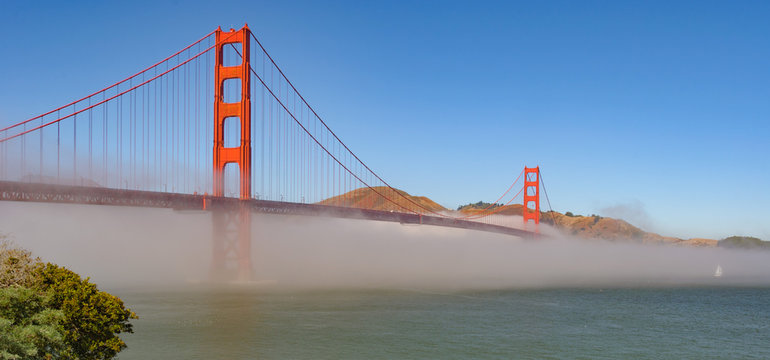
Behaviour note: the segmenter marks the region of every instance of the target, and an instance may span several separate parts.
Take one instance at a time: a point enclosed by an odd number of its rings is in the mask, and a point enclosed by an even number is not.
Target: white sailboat
[[[719,264],[718,264],[714,274],[714,277],[717,278],[722,277],[723,273],[723,270]]]

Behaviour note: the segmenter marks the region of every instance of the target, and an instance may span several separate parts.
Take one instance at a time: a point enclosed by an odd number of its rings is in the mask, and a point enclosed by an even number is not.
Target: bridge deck
[[[312,204],[306,204],[252,199],[248,200],[193,194],[185,194],[79,186],[0,181],[0,201],[14,201],[103,205],[166,208],[178,210],[210,210],[235,208],[245,204],[256,212],[290,215],[319,216],[339,218],[373,220],[377,221],[398,222],[404,224],[420,224],[467,229],[510,235],[523,238],[532,238],[539,235],[529,231],[497,225],[441,217],[376,210]]]

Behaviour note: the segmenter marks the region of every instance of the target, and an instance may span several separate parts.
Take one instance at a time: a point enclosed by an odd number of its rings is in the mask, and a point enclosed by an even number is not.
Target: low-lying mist
[[[524,240],[504,235],[429,226],[328,218],[255,214],[252,218],[254,285],[266,289],[363,288],[415,288],[456,290],[531,287],[557,287],[770,285],[770,252],[643,245],[580,240],[557,237],[539,240]],[[129,286],[163,286],[207,282],[209,278],[212,242],[211,214],[207,212],[180,212],[162,209],[0,202],[0,231],[44,260],[68,267],[104,287]],[[713,275],[718,263],[724,270],[724,276],[715,279]],[[541,225],[545,232],[553,231]]]

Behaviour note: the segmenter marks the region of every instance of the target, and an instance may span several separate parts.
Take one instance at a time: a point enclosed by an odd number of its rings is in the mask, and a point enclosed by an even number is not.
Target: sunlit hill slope
[[[326,199],[318,203],[324,205],[354,207],[358,208],[389,211],[406,211],[403,209],[419,209],[418,205],[433,212],[446,211],[449,210],[426,197],[420,196],[413,196],[401,190],[393,190],[387,187],[375,187],[371,188],[360,188],[341,195]]]
[[[566,235],[589,239],[602,239],[612,241],[619,241],[643,243],[670,244],[693,246],[717,246],[718,240],[696,238],[684,239],[662,236],[658,234],[645,231],[623,220],[594,215],[590,216],[581,216],[550,211],[541,213],[541,222],[554,226]],[[318,203],[325,205],[353,207],[368,209],[388,211],[404,211],[404,208],[415,209],[419,206],[434,212],[442,212],[447,213],[456,212],[466,215],[480,214],[484,212],[494,211],[496,215],[510,215],[521,216],[523,206],[519,204],[507,205],[472,204],[460,207],[457,211],[447,209],[427,197],[411,195],[401,190],[395,190],[385,187],[376,187],[372,188],[360,188],[341,195],[324,200]],[[386,196],[393,201],[386,200]]]
[[[567,215],[553,211],[541,212],[541,223],[553,225],[567,235],[590,239],[601,239],[615,241],[624,241],[644,243],[659,243],[695,246],[717,246],[718,240],[696,238],[684,239],[662,236],[658,234],[644,231],[623,220],[593,215],[589,216],[573,215],[568,212]],[[523,205],[519,204],[502,206],[493,205],[485,211],[496,211],[496,214],[505,215],[516,215],[521,216]],[[460,212],[466,214],[481,214],[487,206],[466,205],[460,208]]]

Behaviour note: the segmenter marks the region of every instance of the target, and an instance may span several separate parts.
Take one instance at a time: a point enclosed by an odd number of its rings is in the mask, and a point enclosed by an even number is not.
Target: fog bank
[[[252,243],[255,285],[266,289],[359,287],[374,288],[484,289],[530,287],[620,286],[770,285],[770,253],[727,250],[613,243],[562,238],[531,241],[504,235],[429,226],[327,218],[254,214],[252,229]],[[212,245],[211,214],[207,212],[179,212],[167,209],[0,202],[0,231],[44,260],[68,267],[104,287],[182,284],[208,282]],[[712,276],[718,263],[724,270],[724,276],[717,279]]]

